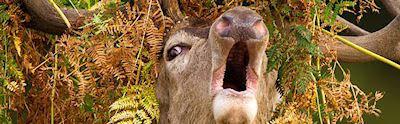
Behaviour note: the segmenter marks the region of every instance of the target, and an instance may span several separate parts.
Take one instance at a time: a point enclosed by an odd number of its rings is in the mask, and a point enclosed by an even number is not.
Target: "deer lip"
[[[249,93],[254,94],[257,90],[257,83],[258,77],[253,69],[251,69],[248,65],[246,73],[247,72],[246,76],[245,89],[243,90],[239,90],[235,87],[234,89],[234,86],[223,86],[229,82],[224,82],[223,80],[225,76],[226,66],[223,66],[215,72],[214,71],[211,87],[211,91],[213,96],[217,94],[219,92],[223,91],[231,93],[233,95],[238,95],[236,96],[247,94]],[[235,82],[238,83],[240,82]]]
[[[214,96],[219,92],[224,91],[224,93],[228,93],[232,95],[239,96],[247,96],[247,94],[254,94],[257,89],[257,85],[258,77],[256,72],[254,71],[256,67],[250,64],[249,63],[249,56],[248,52],[247,45],[239,42],[234,45],[230,51],[226,59],[226,64],[222,65],[218,69],[214,71],[212,79],[211,91]]]

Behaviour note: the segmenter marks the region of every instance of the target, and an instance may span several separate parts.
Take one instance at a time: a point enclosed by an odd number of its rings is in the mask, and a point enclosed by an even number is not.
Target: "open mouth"
[[[249,57],[246,43],[240,42],[233,46],[228,56],[226,64],[226,68],[223,80],[223,86],[222,84],[223,89],[231,88],[232,89],[239,92],[241,91],[245,91],[246,89],[246,69],[249,62]]]
[[[237,42],[231,49],[228,56],[227,55],[226,64],[222,66],[215,72],[214,71],[212,86],[212,91],[215,95],[217,91],[224,90],[228,90],[233,93],[238,94],[240,94],[249,91],[254,92],[256,89],[257,77],[251,65],[249,65],[249,54],[247,45],[243,42]]]

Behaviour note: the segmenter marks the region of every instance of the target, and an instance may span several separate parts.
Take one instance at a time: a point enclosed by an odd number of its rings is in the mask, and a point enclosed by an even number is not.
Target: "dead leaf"
[[[14,36],[14,45],[16,49],[19,56],[21,57],[21,39],[18,37]]]

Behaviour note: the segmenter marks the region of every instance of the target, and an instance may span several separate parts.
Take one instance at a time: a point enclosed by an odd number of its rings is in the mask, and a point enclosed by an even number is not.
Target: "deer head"
[[[195,27],[189,22],[183,22],[181,28],[171,32],[166,41],[165,47],[161,61],[162,65],[157,90],[157,94],[160,101],[161,111],[161,123],[216,123],[266,123],[271,116],[273,107],[277,100],[278,93],[275,88],[276,73],[266,73],[267,58],[265,52],[268,41],[268,31],[261,17],[256,12],[244,7],[236,7],[226,12],[213,22],[211,26],[199,27]]]

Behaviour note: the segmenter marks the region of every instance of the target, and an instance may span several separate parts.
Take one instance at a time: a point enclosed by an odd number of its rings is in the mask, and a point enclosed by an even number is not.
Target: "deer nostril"
[[[255,39],[259,40],[264,38],[264,37],[268,35],[268,30],[263,22],[263,20],[261,16],[254,11],[248,8],[242,7],[237,7],[233,9],[226,12],[218,19],[216,21],[214,24],[215,27],[212,27],[216,30],[216,35],[222,37],[230,37],[234,39],[236,41],[241,41],[245,42],[249,39]]]
[[[233,20],[228,17],[222,17],[220,21],[218,23],[217,21],[216,30],[220,36],[225,37],[229,34],[230,27],[232,22],[232,21]]]
[[[260,37],[260,38],[265,36],[266,34],[267,36],[268,31],[265,25],[264,24],[264,23],[261,19],[259,20],[254,23],[252,28],[254,28],[256,32],[254,33],[256,33],[256,37]]]

